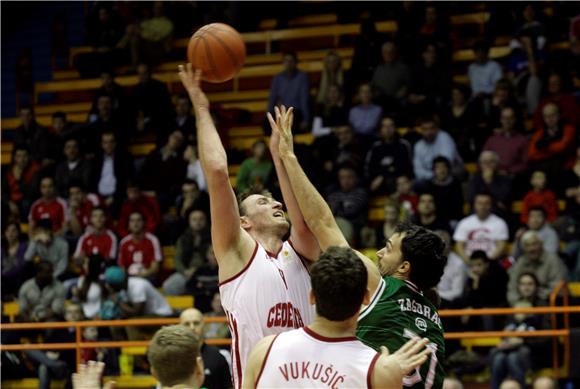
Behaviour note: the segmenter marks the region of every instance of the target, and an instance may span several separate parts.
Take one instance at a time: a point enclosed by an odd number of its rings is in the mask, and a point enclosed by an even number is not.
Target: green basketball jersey
[[[428,347],[435,351],[421,367],[404,379],[403,384],[404,388],[423,389],[441,389],[445,375],[442,364],[445,356],[445,348],[442,324],[436,308],[411,282],[385,276],[381,281],[371,302],[359,315],[357,331],[357,337],[364,343],[377,350],[382,346],[386,346],[392,354],[411,338],[418,336],[422,338],[426,337],[430,340]]]

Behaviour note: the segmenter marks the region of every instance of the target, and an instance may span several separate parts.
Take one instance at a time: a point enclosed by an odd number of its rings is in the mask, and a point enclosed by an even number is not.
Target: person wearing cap
[[[69,246],[65,239],[60,236],[54,234],[53,229],[53,222],[49,219],[40,219],[36,224],[32,233],[32,237],[24,256],[25,261],[32,261],[37,258],[48,261],[53,265],[54,271],[54,277],[62,277],[67,269],[68,265]]]

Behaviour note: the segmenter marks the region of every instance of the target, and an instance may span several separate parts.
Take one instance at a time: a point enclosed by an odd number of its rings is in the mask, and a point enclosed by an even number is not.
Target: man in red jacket
[[[123,238],[129,234],[129,217],[134,212],[140,213],[143,217],[145,231],[153,234],[157,232],[160,224],[161,224],[161,214],[159,204],[155,197],[142,193],[137,184],[133,183],[127,183],[127,200],[122,204],[117,230],[119,235]]]

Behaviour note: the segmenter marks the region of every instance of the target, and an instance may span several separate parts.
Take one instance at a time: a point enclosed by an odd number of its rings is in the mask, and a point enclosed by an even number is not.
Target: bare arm
[[[320,249],[318,242],[306,223],[300,209],[291,187],[287,172],[280,158],[279,151],[279,145],[280,137],[279,128],[283,125],[282,118],[289,120],[289,115],[286,115],[286,109],[283,105],[281,110],[277,107],[275,108],[276,116],[276,120],[273,119],[270,113],[268,113],[268,118],[273,131],[270,140],[270,149],[274,165],[276,171],[282,194],[292,226],[290,238],[296,250],[302,255],[311,260],[317,260],[320,253]]]
[[[242,389],[252,389],[257,387],[257,380],[263,365],[265,361],[264,360],[272,343],[276,337],[272,335],[264,338],[257,343],[252,350],[243,376]]]
[[[249,259],[254,246],[251,237],[241,229],[239,211],[236,198],[229,180],[227,156],[211,117],[207,98],[200,87],[201,79],[201,74],[199,70],[193,73],[191,64],[187,64],[187,69],[180,65],[179,70],[179,76],[185,88],[188,92],[195,111],[200,162],[207,182],[210,199],[211,228],[212,242],[219,265],[219,276],[221,281],[238,273]]]
[[[496,241],[496,248],[492,254],[490,255],[490,259],[495,260],[500,259],[505,254],[505,250],[507,246],[507,242],[503,240],[499,241]]]

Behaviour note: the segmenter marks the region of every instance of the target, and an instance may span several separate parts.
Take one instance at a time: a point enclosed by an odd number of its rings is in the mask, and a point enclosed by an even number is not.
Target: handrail
[[[557,299],[561,291],[563,294],[563,300],[564,306],[569,306],[569,291],[566,280],[561,280],[556,286],[549,296],[549,302],[551,307],[556,307]],[[559,369],[556,368],[559,364],[558,345],[558,338],[554,337],[552,340],[553,366],[557,378],[559,378]],[[569,341],[564,343],[564,366],[569,368],[570,364],[570,346]],[[569,319],[569,312],[564,312],[564,328],[569,330],[570,326]],[[555,313],[552,313],[550,319],[552,328],[557,328],[557,318]]]

